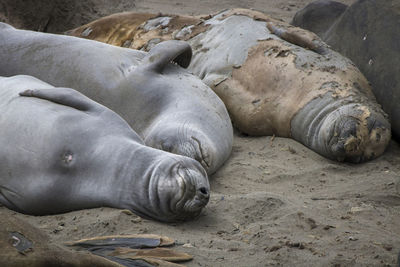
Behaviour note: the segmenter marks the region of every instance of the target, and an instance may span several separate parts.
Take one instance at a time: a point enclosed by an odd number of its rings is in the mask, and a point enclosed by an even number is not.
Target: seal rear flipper
[[[166,65],[172,61],[176,63],[180,66],[184,68],[188,67],[190,63],[192,55],[192,50],[189,44],[183,41],[169,40],[158,44],[150,50],[143,60],[145,67],[149,69],[160,73],[166,66]]]
[[[73,89],[69,88],[53,88],[51,89],[29,89],[19,93],[20,96],[33,97],[39,98],[53,102],[59,104],[67,106],[83,111],[93,111],[99,108],[100,105],[94,101],[77,91]]]

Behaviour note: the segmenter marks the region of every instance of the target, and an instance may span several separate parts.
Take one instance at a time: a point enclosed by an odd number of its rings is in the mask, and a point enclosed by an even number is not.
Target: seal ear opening
[[[190,63],[192,55],[192,50],[189,44],[183,41],[169,40],[160,43],[153,47],[148,53],[143,60],[143,63],[147,68],[157,72],[161,72],[166,67],[168,63],[173,62],[184,68],[188,67]]]

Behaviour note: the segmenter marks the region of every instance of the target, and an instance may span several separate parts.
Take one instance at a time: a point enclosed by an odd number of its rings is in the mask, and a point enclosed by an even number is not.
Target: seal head
[[[143,192],[135,192],[134,199],[141,199],[148,203],[133,207],[127,206],[142,216],[168,222],[173,221],[180,221],[192,219],[198,216],[203,208],[207,205],[210,195],[210,189],[207,174],[200,164],[196,161],[190,158],[179,156],[179,160],[174,154],[174,158],[165,157],[155,164],[154,168],[148,171],[147,187]],[[139,198],[136,194],[142,195]]]
[[[357,107],[352,104],[341,107],[327,116],[324,121],[321,127],[322,135],[326,142],[325,147],[334,160],[356,163],[362,162],[373,159],[384,152],[386,146],[390,139],[390,124],[385,125],[381,122],[385,122],[384,118],[380,118],[381,114],[374,112],[365,106]],[[347,113],[348,115],[342,116]]]

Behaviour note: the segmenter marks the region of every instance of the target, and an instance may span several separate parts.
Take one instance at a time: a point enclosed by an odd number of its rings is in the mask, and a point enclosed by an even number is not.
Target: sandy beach
[[[233,151],[231,157],[219,171],[210,177],[211,201],[197,220],[181,223],[169,224],[143,219],[135,215],[130,215],[117,209],[105,208],[78,211],[52,216],[29,216],[10,211],[0,206],[0,211],[22,218],[43,230],[55,241],[61,243],[86,237],[115,234],[153,233],[168,236],[176,240],[176,250],[186,252],[194,256],[193,260],[183,264],[187,266],[378,266],[395,266],[400,248],[400,196],[396,191],[396,182],[400,175],[400,147],[398,142],[392,140],[385,154],[378,159],[359,165],[334,162],[324,158],[292,139],[273,137],[251,137],[235,132]],[[62,32],[108,14],[123,11],[175,13],[192,15],[213,13],[227,8],[239,7],[256,9],[288,23],[295,13],[311,1],[303,0],[259,0],[241,1],[237,0],[203,1],[188,0],[116,1],[91,0],[75,4],[73,11],[82,10],[62,23],[53,18],[45,27],[53,32]],[[343,2],[349,4],[355,1],[349,0]],[[110,2],[119,2],[113,6]]]

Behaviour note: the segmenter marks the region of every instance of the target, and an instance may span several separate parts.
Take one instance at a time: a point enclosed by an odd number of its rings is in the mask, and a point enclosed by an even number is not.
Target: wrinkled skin
[[[1,131],[0,140],[2,148],[0,156],[0,203],[11,209],[27,214],[40,215],[60,213],[73,210],[106,206],[130,210],[142,216],[162,221],[178,221],[196,217],[209,200],[209,185],[206,172],[197,161],[190,158],[177,155],[145,146],[142,140],[119,115],[72,89],[66,88],[56,88],[30,76],[14,76],[9,78],[0,77],[0,127]]]
[[[400,60],[400,29],[399,25],[400,19],[400,2],[395,0],[380,1],[378,0],[365,0],[363,1],[357,1],[350,6],[343,10],[337,18],[329,23],[321,23],[324,18],[323,14],[335,13],[335,11],[333,7],[339,5],[336,1],[326,1],[328,4],[321,6],[314,2],[298,12],[293,20],[294,25],[316,32],[322,39],[334,49],[352,60],[372,84],[372,89],[377,100],[381,105],[391,120],[393,135],[398,141],[400,137],[400,67],[398,63]],[[323,28],[316,29],[319,24],[325,25]],[[310,10],[313,10],[314,16],[310,16]]]
[[[233,133],[229,116],[223,103],[214,92],[199,79],[171,62],[172,61],[183,67],[187,67],[190,63],[192,52],[189,45],[180,41],[171,41],[158,44],[149,53],[116,47],[101,43],[68,36],[41,33],[30,31],[17,30],[3,22],[0,26],[0,60],[4,63],[0,67],[0,75],[7,76],[19,74],[31,75],[56,86],[71,87],[113,110],[123,117],[128,123],[144,140],[147,145],[170,152],[190,157],[199,161],[209,174],[214,173],[229,157],[232,145]]]
[[[376,158],[383,153],[390,139],[390,125],[386,115],[376,102],[368,82],[358,69],[346,58],[333,51],[314,34],[273,19],[259,12],[243,9],[234,9],[207,16],[191,17],[187,16],[126,13],[114,14],[69,31],[68,34],[134,48],[149,49],[157,42],[170,39],[186,40],[193,48],[193,59],[188,69],[198,76],[217,93],[224,102],[237,129],[251,135],[273,135],[293,138],[318,153],[330,159],[341,161],[362,162]],[[339,13],[342,6],[338,6]]]

